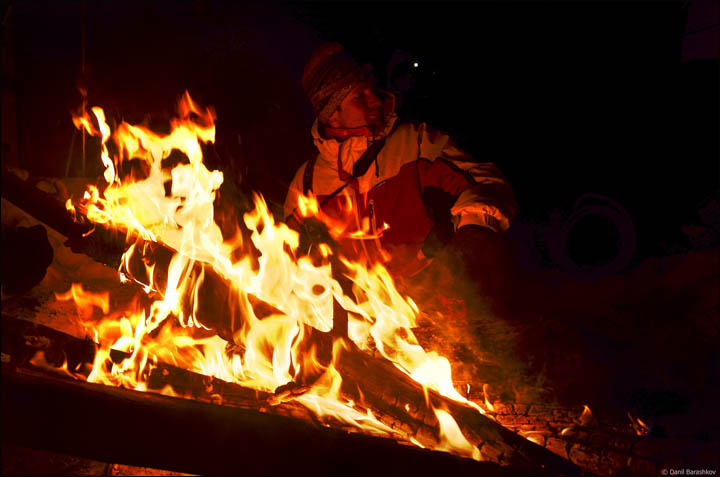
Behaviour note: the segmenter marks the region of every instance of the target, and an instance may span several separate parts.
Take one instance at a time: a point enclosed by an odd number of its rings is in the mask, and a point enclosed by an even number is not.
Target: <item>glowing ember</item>
[[[597,426],[597,421],[594,416],[590,408],[585,404],[583,411],[579,417],[578,422],[583,426],[588,427]]]
[[[162,362],[270,393],[289,383],[299,383],[296,391],[275,394],[275,404],[289,399],[302,403],[324,422],[340,422],[368,432],[379,432],[425,447],[432,447],[480,460],[480,452],[463,435],[450,412],[434,408],[439,424],[436,442],[422,441],[382,424],[364,404],[342,397],[341,388],[343,377],[337,367],[339,357],[352,345],[344,339],[335,337],[329,361],[320,358],[312,329],[325,333],[332,329],[334,300],[348,313],[348,338],[357,349],[377,352],[425,388],[485,411],[459,394],[453,385],[449,360],[422,348],[412,332],[418,313],[417,305],[397,291],[389,272],[380,264],[369,265],[339,255],[329,244],[318,244],[313,255],[299,255],[299,234],[282,223],[276,223],[261,195],[254,198],[255,209],[244,215],[242,224],[250,233],[251,243],[244,243],[239,225],[232,236],[226,239],[214,219],[215,195],[223,180],[222,172],[208,170],[203,163],[202,144],[215,141],[214,111],[198,106],[187,93],[180,100],[177,118],[172,120],[170,133],[165,135],[123,122],[112,132],[101,109],[95,106],[90,114],[74,118],[75,125],[100,138],[106,188],[89,187],[82,198],[65,204],[77,216],[127,233],[128,248],[122,258],[121,279],[136,280],[154,301],[149,307],[136,305],[110,314],[107,294],[91,294],[78,285],[57,296],[60,300],[74,300],[82,317],[89,320],[95,306],[106,316],[99,322],[87,322],[93,327],[99,347],[89,381],[146,391],[148,376],[155,363]],[[199,307],[201,288],[212,272],[231,285],[231,296],[227,298],[228,319],[237,317],[231,329],[235,352],[228,352],[228,342],[206,332],[215,326],[204,321]],[[333,221],[322,213],[314,197],[299,197],[298,209],[303,217],[311,217],[324,223],[333,239],[370,240],[377,238],[362,224],[354,228]],[[157,263],[144,258],[154,242],[175,252],[162,274]],[[333,274],[333,263],[343,264],[353,293],[345,293]],[[118,363],[111,360],[111,350],[123,351],[127,357]],[[271,310],[258,313],[257,302]],[[137,272],[136,263],[143,263],[144,270]]]
[[[561,431],[560,435],[564,436],[574,431],[579,428],[584,427],[597,427],[598,423],[591,410],[587,405],[583,405],[583,410],[576,420],[576,424],[566,427]]]
[[[647,436],[650,432],[650,426],[643,421],[639,418],[634,416],[629,412],[627,412],[627,415],[633,428],[635,432],[638,436]]]

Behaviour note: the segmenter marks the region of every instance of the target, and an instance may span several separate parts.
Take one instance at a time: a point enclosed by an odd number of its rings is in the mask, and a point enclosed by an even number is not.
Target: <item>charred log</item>
[[[411,426],[413,436],[419,432],[434,433],[437,426],[436,417],[425,401],[425,393],[420,385],[412,381],[392,364],[383,359],[373,358],[355,348],[352,352],[342,353],[342,358],[336,365],[346,383],[353,383],[343,388],[343,392],[355,402],[365,401],[379,414],[386,417],[395,425]],[[436,393],[431,393],[433,407],[440,408],[445,407],[460,424],[463,432],[473,445],[481,446],[481,452],[489,458],[500,463],[527,464],[542,464],[557,471],[572,472],[577,470],[571,464],[531,442],[503,428],[495,422],[481,415],[477,410],[461,405]],[[217,330],[219,335],[229,340],[243,319],[239,313],[242,309],[236,302],[238,294],[228,282],[210,267],[196,262],[192,274],[204,273],[204,279],[198,289],[196,316],[202,323]],[[173,254],[172,249],[153,243],[141,248],[142,252],[131,257],[127,270],[137,281],[149,283],[146,265],[150,263],[154,264],[153,282],[159,289],[163,288],[167,278],[167,269]],[[309,329],[311,337],[308,341],[318,346],[321,356],[326,355],[331,345],[332,335]],[[309,384],[314,379],[305,375],[303,384]],[[253,306],[260,306],[261,301],[255,297]],[[406,405],[415,412],[414,416],[407,411]]]
[[[125,248],[125,237],[122,232],[75,221],[72,215],[57,198],[33,185],[33,179],[23,180],[11,171],[3,168],[2,173],[2,196],[7,200],[41,222],[67,237],[67,244],[73,251],[85,254],[97,261],[107,265],[113,268],[117,268]]]
[[[0,323],[2,327],[2,351],[14,365],[26,365],[39,351],[43,352],[46,361],[50,364],[60,368],[65,363],[68,369],[73,370],[78,368],[83,364],[92,364],[96,350],[96,344],[88,338],[84,339],[77,338],[43,325],[24,320],[14,318],[3,313]]]
[[[578,469],[569,462],[501,426],[496,422],[481,414],[475,409],[447,398],[432,390],[423,390],[422,386],[411,380],[392,363],[384,359],[373,357],[356,349],[341,353],[335,366],[343,377],[343,393],[357,402],[370,408],[392,427],[400,427],[412,434],[434,434],[437,427],[437,419],[432,408],[446,410],[454,417],[464,435],[470,443],[478,447],[485,458],[504,464],[523,465],[540,465],[555,472],[566,474],[578,473]],[[428,407],[425,392],[432,407]]]
[[[437,418],[427,404],[423,389],[388,361],[373,357],[353,347],[341,354],[335,364],[343,377],[342,395],[355,401],[358,407],[369,409],[385,424],[425,443],[435,442],[437,438]],[[556,473],[575,474],[578,469],[565,460],[508,430],[472,409],[448,399],[433,391],[427,391],[433,407],[447,410],[454,416],[466,438],[481,449],[484,457],[501,464],[530,467],[541,466]],[[147,384],[150,389],[160,390],[169,385],[174,393],[204,401],[255,410],[263,410],[308,421],[315,419],[305,408],[283,397],[293,394],[292,386],[277,392],[274,396],[165,364],[160,362],[150,373]],[[36,348],[28,336],[39,336],[44,349],[57,349],[60,356],[68,355],[67,350],[83,349],[81,359],[90,364],[94,358],[94,343],[69,336],[46,327],[3,316],[3,352],[10,355],[11,363],[23,365]],[[314,331],[315,343],[331,343],[331,335]],[[128,354],[114,349],[111,355],[116,362],[126,358]],[[306,376],[308,386],[316,376]]]
[[[400,445],[390,440],[325,428],[293,419],[234,408],[87,383],[64,381],[47,376],[23,372],[2,365],[2,438],[3,442],[100,460],[202,474],[233,474],[240,471],[246,475],[345,475],[350,468],[355,473],[370,475],[554,475],[540,468],[534,470],[506,468],[487,462],[477,462],[442,453]]]

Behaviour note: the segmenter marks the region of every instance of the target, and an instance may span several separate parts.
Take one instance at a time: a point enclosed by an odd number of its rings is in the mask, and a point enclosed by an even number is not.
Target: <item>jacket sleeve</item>
[[[512,189],[496,166],[488,162],[480,162],[456,146],[448,135],[428,128],[425,124],[420,124],[418,139],[421,157],[432,160],[420,169],[421,186],[434,185],[451,194],[457,198],[451,209],[452,218],[456,230],[464,225],[473,224],[481,225],[502,232],[506,231],[516,214],[517,208],[515,197]]]
[[[298,170],[290,184],[284,205],[284,216],[283,218],[286,222],[298,206],[298,196],[302,193],[303,185],[303,179],[305,168],[308,166],[306,161]]]

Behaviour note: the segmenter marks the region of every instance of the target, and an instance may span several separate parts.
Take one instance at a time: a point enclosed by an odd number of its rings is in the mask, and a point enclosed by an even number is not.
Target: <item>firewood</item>
[[[376,414],[382,416],[391,416],[398,422],[405,423],[417,432],[424,428],[437,429],[437,420],[432,409],[427,406],[422,386],[411,380],[393,364],[386,360],[374,357],[351,347],[350,351],[343,352],[335,365],[343,378],[342,392],[363,406],[367,406]],[[481,414],[475,409],[445,397],[432,390],[428,390],[427,394],[432,407],[446,410],[454,417],[466,439],[472,444],[480,448],[484,456],[502,464],[529,465],[542,465],[554,471],[570,474],[577,473],[578,469],[566,460],[506,429],[496,422]]]
[[[70,214],[62,203],[49,194],[35,187],[27,181],[23,180],[11,171],[3,167],[2,174],[2,196],[40,221],[48,225],[67,237],[80,237],[91,229],[91,225],[75,223]]]
[[[3,442],[111,462],[202,474],[232,475],[241,472],[246,475],[344,475],[348,473],[366,475],[491,475],[495,476],[554,475],[537,467],[531,472],[486,462],[476,462],[447,454],[398,444],[391,440],[346,432],[280,416],[89,383],[65,381],[40,373],[29,373],[3,364],[1,394]]]
[[[350,345],[350,350],[342,353],[335,364],[343,377],[342,395],[346,400],[354,400],[359,408],[370,409],[380,421],[421,441],[432,442],[437,438],[437,421],[431,409],[427,407],[422,387],[410,379],[391,363],[383,359],[373,357]],[[506,429],[475,411],[430,391],[428,395],[434,407],[447,409],[454,416],[466,438],[472,443],[480,446],[485,456],[503,464],[543,465],[545,468],[572,474],[574,470],[570,464]],[[312,414],[298,404],[285,401],[280,405],[270,406],[271,395],[159,362],[149,375],[148,389],[161,390],[168,385],[178,394],[209,402],[214,402],[246,409],[261,410],[312,421]],[[17,351],[20,345],[6,346],[7,343],[24,343],[24,329],[35,330],[34,335],[46,337],[45,349],[53,347],[63,349],[84,348],[87,352],[81,356],[88,364],[94,360],[94,344],[39,325],[3,316],[3,352],[28,355],[28,351]],[[315,331],[315,342],[330,342],[332,335]],[[113,349],[116,362],[126,358],[130,354]],[[14,363],[19,363],[11,353]],[[306,377],[310,384],[313,377]],[[32,349],[31,344],[22,344]]]
[[[74,370],[84,363],[92,363],[95,355],[96,344],[88,338],[84,339],[77,338],[43,325],[24,320],[17,319],[4,313],[0,322],[2,326],[2,352],[9,355],[13,363],[17,365],[24,365],[39,351],[43,352],[47,361],[51,364],[59,367],[66,363],[68,370]]]

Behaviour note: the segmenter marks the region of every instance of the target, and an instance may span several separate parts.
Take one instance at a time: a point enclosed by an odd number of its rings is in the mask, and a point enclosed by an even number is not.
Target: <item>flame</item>
[[[77,283],[73,283],[68,291],[64,293],[55,293],[56,299],[60,301],[72,301],[75,303],[79,316],[85,318],[92,316],[94,308],[99,308],[105,316],[109,313],[109,292],[106,291],[98,293],[88,291],[83,288],[82,284]]]
[[[583,405],[583,410],[576,420],[575,418],[576,423],[562,429],[560,433],[561,436],[564,436],[580,428],[585,427],[597,427],[599,424],[588,405]]]
[[[495,412],[495,408],[491,402],[489,400],[489,386],[486,382],[484,385],[483,383],[483,392],[485,404],[487,408],[490,412]]]
[[[597,426],[597,421],[592,412],[590,408],[586,405],[584,405],[584,408],[581,414],[577,420],[579,424],[586,427]]]
[[[80,315],[88,319],[94,306],[102,310],[106,319],[93,325],[99,349],[88,381],[146,391],[148,376],[158,361],[259,390],[270,392],[312,376],[310,381],[273,397],[271,405],[290,399],[302,403],[324,423],[339,422],[372,432],[480,460],[480,451],[466,440],[454,418],[445,410],[433,408],[439,424],[437,443],[422,442],[382,423],[364,404],[343,397],[338,358],[351,344],[343,338],[334,339],[328,362],[311,339],[312,329],[328,333],[333,327],[333,301],[348,311],[348,338],[359,350],[376,351],[426,390],[430,389],[485,413],[484,409],[462,396],[454,387],[449,360],[435,352],[422,349],[413,333],[419,311],[413,300],[400,294],[383,263],[387,255],[375,262],[344,256],[324,242],[317,245],[318,256],[300,255],[298,233],[283,223],[276,223],[261,195],[254,196],[254,209],[244,215],[233,236],[226,239],[214,219],[215,196],[224,178],[220,171],[209,171],[203,163],[202,145],[215,141],[214,112],[195,103],[186,92],[179,102],[177,118],[171,120],[169,134],[158,134],[147,128],[122,122],[112,131],[101,108],[74,118],[75,125],[100,138],[106,188],[90,186],[81,199],[69,200],[65,206],[80,218],[127,233],[128,245],[119,270],[121,280],[136,280],[154,301],[147,307],[136,306],[109,314],[108,294],[93,294],[74,284],[69,291],[56,295],[59,300],[74,299]],[[243,317],[240,324],[232,329],[234,352],[228,352],[228,342],[217,336],[209,337],[200,314],[200,289],[213,272],[233,286],[227,304],[232,314]],[[299,196],[297,209],[301,218],[315,218],[324,224],[333,240],[352,240],[367,252],[366,242],[377,240],[387,226],[373,232],[368,221],[352,223],[325,215],[314,196]],[[154,242],[174,251],[163,278],[156,265],[144,257]],[[346,293],[333,274],[338,264],[344,267],[353,292]],[[249,231],[250,242],[242,240],[241,225]],[[347,211],[352,211],[353,202],[345,190]],[[254,304],[265,303],[269,309],[259,313]],[[145,264],[140,272],[132,266],[139,261]],[[115,145],[112,157],[108,143]]]
[[[83,112],[82,116],[74,117],[73,121],[78,130],[83,128],[91,135],[101,135],[101,159],[105,167],[104,177],[108,183],[112,183],[116,175],[113,163],[110,159],[108,149],[106,143],[110,136],[110,128],[106,122],[104,112],[100,107],[94,107],[90,109],[95,116],[99,128],[95,128],[91,118],[87,112]]]
[[[523,431],[521,430],[517,432],[519,434],[528,440],[540,446],[544,446],[545,438],[543,433],[535,431]]]
[[[638,436],[647,436],[650,432],[650,426],[639,418],[634,416],[629,412],[627,412],[627,415],[633,428],[635,432]]]
[[[480,450],[469,442],[462,433],[455,420],[450,413],[441,409],[434,409],[435,414],[439,422],[440,428],[440,434],[442,442],[438,450],[452,450],[454,453],[477,460],[481,460]]]

